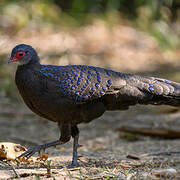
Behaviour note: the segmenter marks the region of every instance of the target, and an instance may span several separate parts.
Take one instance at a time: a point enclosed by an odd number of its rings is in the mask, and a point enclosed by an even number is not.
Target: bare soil
[[[150,106],[144,107],[140,106],[130,108],[128,111],[116,112],[108,112],[98,119],[88,124],[84,124],[80,125],[80,144],[84,145],[79,149],[80,163],[81,167],[70,171],[65,168],[59,170],[58,168],[70,165],[72,156],[72,143],[70,142],[63,146],[52,148],[47,150],[48,160],[52,160],[51,165],[52,176],[56,179],[64,178],[69,179],[103,179],[108,177],[112,177],[122,179],[132,176],[137,178],[144,177],[145,180],[148,176],[152,178],[152,170],[158,168],[175,168],[179,173],[180,169],[180,157],[178,153],[166,154],[162,154],[155,156],[147,156],[144,154],[168,151],[176,151],[180,150],[180,143],[179,139],[165,139],[157,137],[153,137],[124,133],[120,133],[117,129],[126,123],[136,124],[141,119],[153,124],[163,121],[163,125],[168,124],[170,121],[177,122],[170,127],[176,127],[180,124],[179,112],[171,114],[164,114],[158,113],[166,107],[156,107]],[[19,143],[26,146],[27,148],[33,146],[58,139],[59,135],[58,129],[55,123],[50,122],[35,115],[26,108],[23,103],[12,102],[6,98],[1,98],[0,135],[0,141],[5,141]],[[16,167],[21,179],[29,177],[31,179],[33,175],[46,179],[47,177],[47,170],[44,166],[45,163],[39,161],[31,163],[23,163]],[[11,170],[2,170],[0,173],[9,179],[15,176],[12,172],[8,175]],[[127,155],[134,156],[128,159]]]

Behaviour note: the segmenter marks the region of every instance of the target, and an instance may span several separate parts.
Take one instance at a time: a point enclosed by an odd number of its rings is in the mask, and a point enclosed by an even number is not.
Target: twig
[[[15,166],[10,166],[15,174],[17,178],[20,178],[20,176],[16,171],[14,167]]]
[[[153,136],[157,136],[165,138],[179,138],[180,136],[180,131],[178,130],[167,128],[155,127],[149,126],[149,127],[145,125],[140,125],[138,124],[134,126],[127,124],[126,124],[122,126],[117,129],[118,131],[125,132],[140,134],[144,135]]]
[[[129,154],[130,155],[128,155],[125,157],[131,159],[136,160],[140,160],[140,158],[138,156]]]
[[[141,155],[141,157],[148,156],[153,156],[166,155],[176,154],[180,153],[180,150],[176,150],[178,151],[162,151],[151,153],[149,153]]]
[[[12,169],[14,173],[16,178],[20,178],[20,176],[16,171],[14,167],[15,166],[9,165],[8,165],[2,161],[0,161],[0,163],[4,165],[6,167]]]

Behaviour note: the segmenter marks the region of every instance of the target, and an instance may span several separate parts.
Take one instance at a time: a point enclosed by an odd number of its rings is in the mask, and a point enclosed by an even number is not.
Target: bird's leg
[[[60,139],[49,143],[44,144],[37,146],[34,147],[29,149],[25,152],[16,158],[26,157],[28,159],[37,152],[40,152],[41,150],[45,150],[45,149],[50,147],[64,144],[70,140],[71,136],[71,126],[68,124],[59,124],[59,128],[61,133]]]
[[[77,126],[73,126],[71,129],[71,134],[74,140],[73,141],[73,151],[72,164],[66,168],[74,168],[79,166],[78,159],[78,155],[77,151],[78,147],[80,147],[79,143],[78,145],[79,135],[79,131]]]
[[[16,158],[26,157],[28,159],[37,152],[41,152],[39,151],[44,150],[50,147],[58,145],[63,145],[61,144],[67,143],[59,140],[57,140],[49,143],[48,143],[40,145],[34,147],[29,149],[25,152]]]
[[[71,167],[70,165],[69,168],[73,168],[79,166],[78,159],[77,149],[79,146],[78,142],[79,136],[80,135],[76,135],[74,138],[73,147],[73,155]]]

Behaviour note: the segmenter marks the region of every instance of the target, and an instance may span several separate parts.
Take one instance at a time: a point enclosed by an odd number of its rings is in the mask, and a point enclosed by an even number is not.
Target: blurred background
[[[15,64],[7,65],[7,61],[14,46],[21,43],[29,44],[37,50],[43,64],[56,64],[60,65],[79,64],[93,65],[112,69],[117,71],[147,75],[156,76],[170,79],[174,81],[180,82],[180,0],[18,0],[1,0],[0,3],[0,124],[0,140],[5,141],[6,139],[24,144],[34,145],[51,140],[57,137],[56,125],[40,118],[29,111],[22,102],[14,83],[14,75],[16,68]],[[157,108],[147,106],[146,108],[132,109],[128,112],[107,113],[101,119],[107,124],[98,121],[92,122],[91,125],[81,125],[83,137],[80,138],[87,148],[91,147],[102,150],[110,148],[111,152],[114,151],[125,153],[126,146],[118,146],[119,141],[119,137],[115,137],[112,132],[117,128],[117,124],[127,120],[132,120],[136,117],[147,122],[160,119],[164,121],[171,119],[177,122],[178,115],[157,115]],[[178,142],[168,141],[161,141],[159,147],[156,140],[152,140],[152,144],[145,147],[138,144],[142,141],[145,146],[145,142],[141,137],[137,144],[133,144],[135,151],[139,152],[150,149],[149,148],[158,150],[163,147],[168,148],[170,144],[178,146]],[[136,141],[136,136],[120,136],[131,138]],[[47,135],[47,127],[50,129]],[[85,148],[83,152],[89,152]],[[166,127],[171,127],[168,123]],[[95,128],[99,128],[98,132]],[[38,129],[42,129],[41,133]],[[123,143],[127,143],[126,139]],[[97,145],[94,140],[97,140]]]
[[[0,67],[0,91],[7,95],[15,95],[17,91],[12,91],[13,82],[11,84],[12,71],[15,68],[6,65],[7,60],[12,48],[17,44],[22,43],[30,44],[37,49],[41,57],[42,63],[59,64],[63,65],[72,64],[89,64],[97,66],[101,66],[119,71],[136,73],[138,72],[143,73],[154,72],[159,73],[160,68],[162,72],[161,75],[166,77],[167,72],[171,79],[179,81],[179,74],[173,71],[180,66],[180,0],[86,0],[67,0],[27,0],[25,1],[21,0],[17,1],[13,0],[0,0]],[[163,67],[165,70],[165,74],[163,74]]]

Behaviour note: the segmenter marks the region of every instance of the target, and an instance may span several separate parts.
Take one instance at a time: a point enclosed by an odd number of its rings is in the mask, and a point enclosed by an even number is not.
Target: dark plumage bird
[[[81,123],[87,123],[101,116],[105,111],[112,110],[123,110],[128,109],[129,106],[137,104],[150,104],[159,105],[163,104],[175,106],[180,106],[180,83],[173,82],[168,80],[152,77],[144,77],[135,75],[125,74],[97,67],[81,65],[64,66],[42,65],[36,52],[30,45],[20,44],[15,47],[12,51],[9,63],[14,62],[18,62],[19,64],[16,73],[15,81],[19,91],[26,105],[34,112],[40,116],[52,121],[57,122],[61,133],[60,138],[56,141],[34,147],[30,149],[19,157],[23,156],[28,158],[38,151],[52,146],[61,145],[69,141],[72,136],[74,138],[72,167],[78,166],[77,155],[79,132],[77,125]]]

